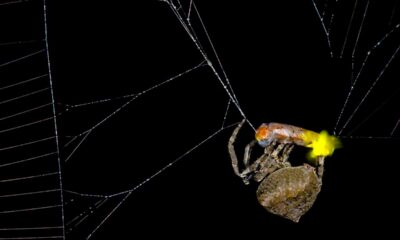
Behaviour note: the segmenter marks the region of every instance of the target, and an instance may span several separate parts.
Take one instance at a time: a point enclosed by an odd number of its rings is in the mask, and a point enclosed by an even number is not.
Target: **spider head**
[[[257,130],[255,136],[255,137],[257,141],[260,146],[265,148],[267,146],[271,143],[271,139],[270,134],[271,136],[271,130],[270,132],[268,124],[263,123]]]

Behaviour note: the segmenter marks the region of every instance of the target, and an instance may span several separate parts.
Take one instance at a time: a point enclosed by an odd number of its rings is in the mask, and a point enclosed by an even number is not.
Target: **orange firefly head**
[[[264,123],[257,129],[255,137],[258,142],[260,146],[265,147],[270,143],[270,131],[268,126],[269,125]]]

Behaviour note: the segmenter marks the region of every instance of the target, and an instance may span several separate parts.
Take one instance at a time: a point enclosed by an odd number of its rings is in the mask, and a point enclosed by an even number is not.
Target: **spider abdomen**
[[[305,214],[312,206],[321,188],[321,183],[313,167],[307,165],[303,165],[305,166],[282,168],[272,173],[261,182],[257,191],[257,197],[260,204],[268,211],[272,213],[289,219],[295,222],[298,222],[301,216]]]

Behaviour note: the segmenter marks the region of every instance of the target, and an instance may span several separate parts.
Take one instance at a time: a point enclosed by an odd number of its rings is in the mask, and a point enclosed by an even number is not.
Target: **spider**
[[[316,156],[314,165],[306,164],[299,166],[293,167],[288,160],[294,145],[305,146],[311,147],[317,140],[321,134],[290,125],[277,123],[263,124],[257,129],[256,135],[256,139],[247,144],[244,151],[243,165],[244,169],[240,169],[236,153],[234,149],[234,144],[239,131],[245,122],[245,118],[234,130],[228,142],[228,149],[232,163],[234,173],[241,178],[246,186],[252,180],[260,183],[257,190],[257,198],[260,204],[268,211],[272,213],[296,222],[311,208],[318,194],[321,190],[325,156],[329,155],[333,152],[325,153]],[[264,153],[254,161],[250,161],[252,148],[257,144],[264,148]],[[332,139],[335,137],[328,136]]]

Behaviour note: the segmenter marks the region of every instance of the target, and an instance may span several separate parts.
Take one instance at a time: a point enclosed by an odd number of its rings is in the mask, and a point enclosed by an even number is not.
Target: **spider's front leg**
[[[249,179],[251,178],[249,172],[245,170],[249,170],[249,164],[252,147],[258,142],[255,140],[251,141],[245,148],[243,162],[245,169],[244,171],[240,171],[239,164],[236,153],[234,148],[234,144],[237,137],[237,135],[239,131],[245,122],[247,120],[243,119],[238,125],[233,132],[229,140],[228,145],[228,149],[231,159],[232,166],[235,174],[241,178],[245,185],[249,184]]]
[[[234,144],[236,140],[237,135],[239,131],[245,122],[245,119],[243,119],[238,125],[233,132],[229,140],[228,145],[228,151],[230,155],[231,161],[232,166],[235,174],[240,177],[241,177],[240,171],[239,169],[237,156],[234,148]]]

